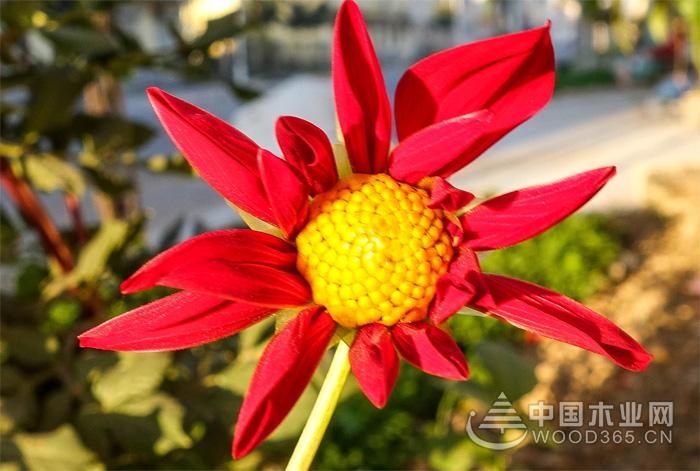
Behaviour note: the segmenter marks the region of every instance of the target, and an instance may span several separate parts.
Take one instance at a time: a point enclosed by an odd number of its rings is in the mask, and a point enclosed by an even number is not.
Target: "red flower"
[[[79,336],[82,347],[132,351],[183,349],[230,336],[283,308],[299,308],[299,313],[269,343],[259,363],[238,418],[233,445],[233,456],[242,457],[267,437],[285,417],[307,385],[338,325],[356,331],[350,349],[351,368],[365,394],[377,407],[384,407],[397,378],[400,357],[429,374],[457,380],[468,379],[467,361],[452,338],[437,326],[465,305],[545,337],[560,340],[606,356],[623,368],[638,371],[647,367],[652,357],[635,341],[607,319],[564,296],[535,285],[502,276],[482,273],[475,252],[511,246],[541,233],[583,205],[616,173],[612,167],[593,170],[547,185],[531,187],[492,198],[464,211],[474,197],[444,181],[545,105],[551,97],[554,81],[554,61],[548,26],[464,45],[432,55],[409,68],[398,84],[394,103],[399,144],[391,151],[391,111],[380,67],[357,4],[347,0],[338,11],[333,44],[333,82],[338,118],[353,175],[339,180],[331,145],[322,130],[299,118],[281,116],[275,128],[284,160],[263,149],[233,127],[202,110],[155,88],[148,95],[165,129],[198,173],[228,201],[259,219],[279,228],[283,237],[250,230],[221,230],[199,235],[156,256],[122,284],[122,292],[130,293],[160,285],[183,290],[106,322]]]

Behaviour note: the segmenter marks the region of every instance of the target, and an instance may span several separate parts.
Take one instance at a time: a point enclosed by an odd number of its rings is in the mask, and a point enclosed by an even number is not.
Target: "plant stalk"
[[[61,236],[53,221],[45,210],[27,182],[15,176],[8,163],[3,158],[0,162],[0,175],[3,186],[25,220],[38,234],[43,247],[47,255],[53,258],[57,261],[63,272],[69,272],[73,267],[73,259],[72,254],[68,246]]]
[[[328,372],[312,410],[286,468],[287,471],[301,471],[308,470],[312,463],[334,411],[350,370],[349,354],[349,347],[342,339],[338,344]]]

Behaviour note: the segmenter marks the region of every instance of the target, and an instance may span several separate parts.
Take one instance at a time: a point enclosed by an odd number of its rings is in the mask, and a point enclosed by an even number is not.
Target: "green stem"
[[[350,369],[348,355],[349,347],[342,339],[338,344],[328,372],[312,410],[286,468],[287,471],[300,471],[309,469],[335,409],[339,397],[343,388]]]

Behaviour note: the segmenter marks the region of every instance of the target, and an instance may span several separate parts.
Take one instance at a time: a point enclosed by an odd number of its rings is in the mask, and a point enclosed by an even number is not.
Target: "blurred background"
[[[235,212],[194,174],[163,133],[145,97],[145,87],[156,85],[233,123],[262,146],[275,151],[274,122],[279,115],[303,116],[334,136],[334,111],[329,71],[333,20],[340,1],[175,0],[171,1],[4,1],[0,7],[1,112],[0,297],[2,318],[0,448],[1,470],[166,469],[277,469],[285,465],[329,364],[325,360],[299,404],[270,440],[244,460],[230,461],[230,443],[237,412],[256,362],[275,326],[264,322],[238,336],[195,349],[171,353],[123,354],[78,349],[74,336],[94,325],[167,293],[162,289],[122,298],[118,284],[155,253],[199,232],[242,225]],[[463,384],[437,380],[403,364],[398,384],[385,410],[377,411],[350,380],[313,467],[321,469],[699,469],[700,437],[698,430],[700,251],[700,94],[697,83],[700,48],[700,2],[696,0],[360,0],[391,94],[404,69],[423,56],[454,45],[551,22],[557,65],[557,89],[549,106],[451,179],[455,185],[484,196],[555,179],[598,166],[617,165],[619,174],[582,212],[533,240],[484,257],[483,270],[524,278],[567,294],[613,319],[652,352],[656,360],[645,373],[631,374],[594,355],[527,334],[489,318],[457,315],[448,324],[471,364],[472,380]],[[672,439],[663,443],[524,441],[519,447],[498,453],[478,446],[464,433],[471,410],[482,418],[502,391],[526,420],[529,404],[571,401],[612,404],[616,420],[625,401],[646,405],[651,401],[673,402]],[[621,429],[613,425],[593,428],[599,434]],[[548,430],[556,430],[556,408]],[[495,432],[490,440],[509,440]]]

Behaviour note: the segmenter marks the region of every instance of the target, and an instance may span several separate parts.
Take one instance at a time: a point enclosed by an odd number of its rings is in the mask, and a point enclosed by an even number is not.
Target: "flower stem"
[[[32,188],[25,180],[16,176],[8,162],[3,158],[0,162],[0,180],[4,188],[19,210],[21,215],[33,229],[37,231],[42,245],[47,256],[57,261],[63,272],[68,272],[72,270],[74,265],[72,254],[68,246],[56,227],[53,221],[40,202]]]
[[[328,372],[312,410],[286,468],[287,471],[300,471],[309,469],[335,409],[339,397],[343,388],[350,369],[350,365],[348,356],[349,347],[342,339],[338,344]]]

